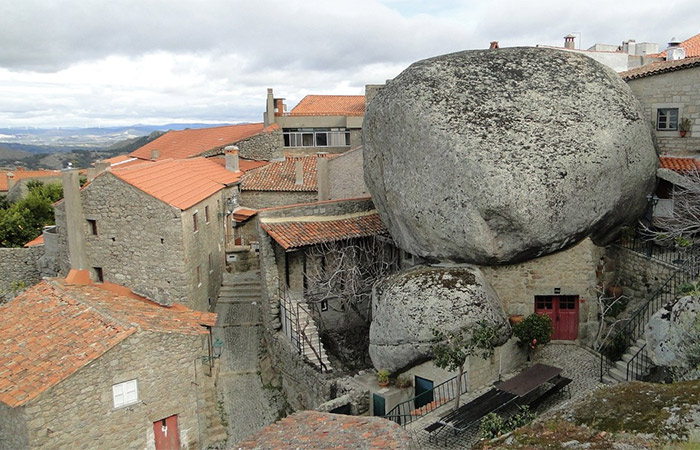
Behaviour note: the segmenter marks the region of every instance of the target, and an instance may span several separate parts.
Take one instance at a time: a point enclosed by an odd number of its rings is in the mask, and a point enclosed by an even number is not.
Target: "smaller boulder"
[[[496,345],[503,345],[512,334],[501,302],[478,268],[468,265],[449,266],[423,266],[402,272],[386,279],[377,288],[373,301],[373,319],[371,324],[369,353],[375,368],[395,372],[431,358],[433,342],[433,330],[452,331],[475,324],[481,319],[498,326],[500,331]]]
[[[688,356],[687,352],[688,346],[692,344],[689,340],[689,334],[693,334],[693,328],[698,326],[698,319],[700,312],[700,296],[687,296],[682,298],[672,307],[665,306],[652,316],[645,331],[645,336],[648,354],[654,364],[661,366],[683,368],[688,368]],[[700,329],[694,332],[700,334]]]

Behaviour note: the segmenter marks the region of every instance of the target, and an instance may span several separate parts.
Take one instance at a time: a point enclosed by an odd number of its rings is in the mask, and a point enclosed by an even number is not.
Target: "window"
[[[113,396],[114,408],[118,408],[129,405],[134,404],[138,402],[138,391],[137,380],[132,380],[117,384],[112,386],[113,392]]]
[[[91,219],[87,219],[88,224],[91,232],[91,234],[96,236],[98,235],[97,224],[96,220]]]
[[[197,266],[196,271],[196,279],[198,287],[201,286],[201,271],[200,266]]]
[[[674,131],[678,129],[678,124],[679,108],[658,108],[657,111],[657,130],[664,131]]]
[[[194,213],[193,214],[193,231],[196,232],[198,231],[198,213],[196,212]]]
[[[104,281],[103,269],[100,267],[93,267],[94,281],[101,283],[105,282]]]
[[[210,206],[205,206],[205,222],[208,223],[210,222],[209,207]]]
[[[284,147],[343,147],[350,146],[350,132],[343,128],[336,128],[326,129],[321,128],[317,129],[285,129],[283,133]]]

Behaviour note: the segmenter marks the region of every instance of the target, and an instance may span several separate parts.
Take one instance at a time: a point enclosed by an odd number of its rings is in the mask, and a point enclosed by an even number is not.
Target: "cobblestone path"
[[[218,320],[213,332],[214,338],[223,341],[217,389],[224,403],[228,424],[228,446],[234,444],[277,420],[279,412],[283,408],[284,401],[278,390],[264,388],[260,377],[259,358],[261,351],[262,326],[259,272],[248,272],[240,274],[224,274],[224,281],[216,306]]]

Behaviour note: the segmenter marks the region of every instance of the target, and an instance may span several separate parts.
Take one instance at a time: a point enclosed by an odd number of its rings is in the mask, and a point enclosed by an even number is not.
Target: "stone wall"
[[[29,447],[28,440],[28,434],[26,424],[26,416],[24,407],[20,407],[12,408],[1,402],[0,403],[0,449],[25,449]]]
[[[579,341],[586,342],[592,338],[597,323],[596,288],[598,281],[596,274],[596,266],[604,252],[603,248],[595,246],[590,239],[585,239],[574,247],[519,264],[487,267],[480,267],[489,282],[501,300],[507,314],[516,314],[527,315],[534,312],[534,297],[538,295],[554,295],[557,288],[560,295],[579,295]]]
[[[25,287],[29,287],[40,281],[41,277],[39,262],[44,253],[44,246],[37,246],[29,248],[0,248],[0,304],[3,300],[3,294],[8,299],[14,297],[13,290],[18,288],[17,284],[23,282]]]
[[[275,208],[262,211],[257,215],[263,220],[266,218],[287,218],[307,216],[327,216],[349,214],[373,210],[375,208],[370,197],[340,200],[334,200],[312,203],[285,208]]]
[[[16,181],[14,185],[7,193],[7,200],[11,202],[15,202],[27,196],[29,192],[27,184],[31,181],[39,181],[45,184],[61,184],[61,175],[56,176],[42,177],[34,177],[22,178]]]
[[[204,336],[143,332],[138,332],[125,340],[94,361],[42,394],[25,407],[30,448],[56,448],[89,449],[99,443],[101,448],[123,449],[128,448],[154,449],[153,422],[177,414],[182,449],[198,449],[202,438],[197,417],[197,386],[204,375],[200,357]],[[137,379],[139,403],[114,409],[112,385]]]
[[[344,199],[370,196],[364,181],[362,146],[349,151],[342,155],[328,159],[328,173],[329,199]]]
[[[614,262],[615,280],[623,289],[623,294],[629,298],[630,302],[628,310],[637,304],[651,297],[676,270],[674,266],[645,256],[641,254],[619,246],[612,246],[607,249],[606,255]]]
[[[688,118],[692,121],[692,130],[682,139],[678,131],[656,131],[656,139],[660,153],[667,153],[677,155],[697,156],[700,151],[700,66],[626,81],[635,95],[640,101],[648,118],[652,123],[656,125],[658,108],[679,108],[679,119]]]
[[[283,152],[283,139],[281,129],[275,131],[262,133],[245,140],[235,143],[239,148],[240,157],[244,158],[260,160],[270,160],[284,157]]]
[[[259,209],[283,206],[304,203],[315,202],[318,195],[316,191],[307,192],[285,191],[255,191],[243,190],[240,196],[241,198],[240,203],[243,207],[255,209]]]
[[[54,213],[56,228],[55,227],[56,241],[56,259],[59,270],[59,275],[65,277],[70,270],[70,263],[68,247],[66,222],[65,209],[65,200],[61,200],[54,205]]]

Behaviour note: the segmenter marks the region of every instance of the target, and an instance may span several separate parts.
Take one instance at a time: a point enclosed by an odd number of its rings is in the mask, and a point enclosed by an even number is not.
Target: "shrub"
[[[389,376],[390,374],[388,370],[384,369],[378,371],[377,376],[377,381],[381,383],[388,382],[389,380]]]
[[[527,317],[521,322],[513,326],[513,332],[522,344],[533,350],[538,346],[545,345],[550,342],[553,331],[553,326],[550,318],[546,315],[541,315],[534,313]]]
[[[502,417],[495,413],[488,413],[482,420],[480,429],[482,437],[489,439],[497,437],[505,432],[506,432],[506,421]]]

